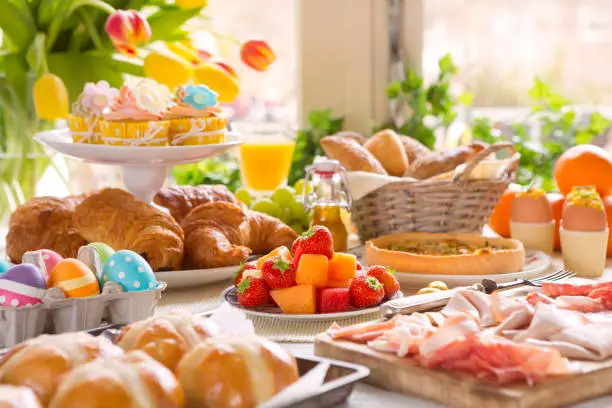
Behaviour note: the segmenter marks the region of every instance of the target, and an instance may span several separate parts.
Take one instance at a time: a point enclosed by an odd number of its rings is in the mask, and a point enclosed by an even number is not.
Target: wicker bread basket
[[[360,199],[353,201],[351,216],[362,241],[384,235],[405,232],[449,232],[480,233],[499,199],[510,183],[514,181],[518,165],[518,155],[511,143],[499,143],[490,146],[475,156],[465,167],[464,171],[457,174],[450,180],[410,180],[390,183],[369,193]],[[508,150],[513,153],[513,159],[501,171],[497,179],[470,179],[470,175],[476,166],[492,154],[502,150]]]

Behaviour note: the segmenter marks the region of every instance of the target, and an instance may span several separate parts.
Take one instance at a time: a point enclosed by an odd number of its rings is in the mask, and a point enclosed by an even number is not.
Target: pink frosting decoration
[[[215,116],[220,116],[222,112],[221,108],[217,107],[207,107],[203,109],[197,109],[192,106],[181,101],[177,101],[175,105],[169,109],[165,116],[172,119],[183,118],[195,118]]]
[[[131,91],[127,86],[123,85],[120,91],[119,96],[115,103],[111,107],[111,111],[104,114],[104,119],[111,121],[138,121],[161,120],[161,114],[153,114],[138,106],[133,96]]]
[[[119,91],[115,88],[112,88],[107,81],[100,81],[97,83],[87,83],[85,86],[82,97],[82,105],[96,115],[102,115],[107,108],[112,105],[119,95]]]

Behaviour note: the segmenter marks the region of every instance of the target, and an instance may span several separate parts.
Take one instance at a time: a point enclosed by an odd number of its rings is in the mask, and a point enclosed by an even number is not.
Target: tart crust
[[[382,265],[393,268],[399,272],[426,274],[461,275],[485,275],[518,272],[522,270],[525,262],[525,253],[523,245],[520,241],[511,239],[484,237],[478,234],[410,232],[383,236],[367,241],[365,253],[367,265]],[[501,247],[505,249],[494,249],[489,252],[452,255],[424,255],[386,249],[390,244],[406,242],[440,242],[452,240],[485,247],[487,241],[491,246]]]

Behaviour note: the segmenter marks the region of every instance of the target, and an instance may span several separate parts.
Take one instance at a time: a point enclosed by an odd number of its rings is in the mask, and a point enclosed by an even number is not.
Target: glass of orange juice
[[[272,123],[250,124],[235,124],[236,129],[244,136],[245,141],[239,148],[240,166],[243,185],[250,190],[259,191],[272,191],[286,183],[288,176],[295,146],[295,131],[286,125]]]

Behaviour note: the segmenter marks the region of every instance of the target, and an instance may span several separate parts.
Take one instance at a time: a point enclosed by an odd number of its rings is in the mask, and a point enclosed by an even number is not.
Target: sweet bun
[[[184,389],[188,407],[213,407],[217,408],[232,407],[254,407],[266,401],[297,380],[299,376],[295,358],[277,344],[259,337],[215,337],[199,345],[188,352],[180,363],[176,372],[178,378]]]
[[[0,361],[0,384],[6,384],[29,387],[34,391],[43,405],[48,403],[66,374],[78,366],[102,358],[123,355],[122,350],[103,337],[97,337],[81,332],[52,335],[44,335],[28,340],[13,347],[8,352]]]
[[[388,174],[383,166],[373,154],[369,152],[366,148],[353,139],[339,136],[328,136],[321,139],[321,145],[327,156],[331,159],[338,160],[341,165],[348,171],[362,171],[381,174]]]
[[[372,153],[378,160],[389,174],[393,176],[400,177],[407,171],[409,163],[406,152],[398,135],[392,130],[388,129],[377,133],[365,143],[366,149]]]
[[[180,310],[174,310],[166,315],[153,317],[125,326],[116,339],[114,343],[126,351],[133,350],[142,350],[171,370],[174,371],[178,363],[185,354],[199,343],[219,333],[219,328],[211,320]]]
[[[351,131],[340,131],[331,136],[340,137],[351,139],[357,142],[362,145],[365,143],[366,139],[359,133]]]
[[[35,394],[30,388],[17,386],[5,385],[0,385],[0,408],[42,408]]]
[[[184,408],[184,396],[181,387],[172,372],[142,351],[131,351],[124,355],[96,361],[80,366],[69,373],[64,379],[50,403],[48,408],[101,408],[105,407],[146,408]]]

